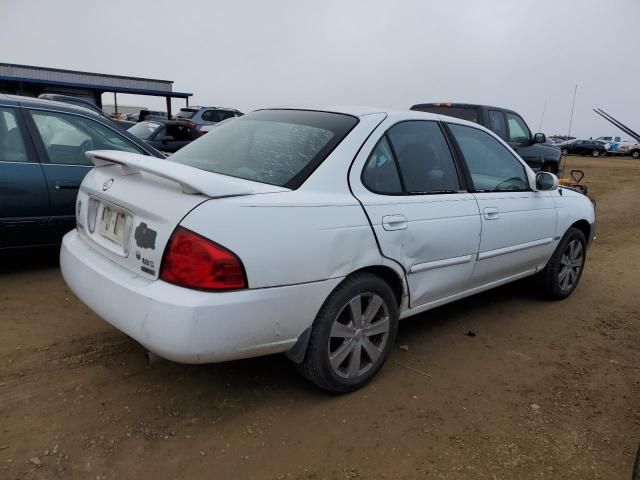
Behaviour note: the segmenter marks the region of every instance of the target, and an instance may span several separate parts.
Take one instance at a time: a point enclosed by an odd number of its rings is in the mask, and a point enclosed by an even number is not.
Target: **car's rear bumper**
[[[294,345],[299,335],[310,326],[325,299],[341,280],[340,278],[298,285],[215,293],[190,290],[158,280],[148,280],[129,272],[98,253],[85,243],[74,230],[64,237],[61,249],[60,260],[63,277],[73,292],[94,311],[112,325],[141,343],[144,347],[162,357],[184,363],[207,363],[284,352]]]

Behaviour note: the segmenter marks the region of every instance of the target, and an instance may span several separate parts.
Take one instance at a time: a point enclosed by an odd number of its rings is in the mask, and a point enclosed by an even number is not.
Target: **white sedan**
[[[547,297],[565,299],[577,287],[595,228],[594,206],[586,196],[558,185],[555,175],[541,172],[536,175],[496,134],[472,122],[420,112],[394,112],[361,108],[324,109],[272,109],[256,111],[217,128],[165,160],[116,151],[88,152],[96,167],[84,178],[77,200],[77,228],[65,236],[61,251],[62,273],[71,290],[97,314],[159,356],[183,363],[206,363],[286,352],[309,380],[331,392],[347,392],[361,387],[379,371],[393,346],[399,319],[534,274]]]

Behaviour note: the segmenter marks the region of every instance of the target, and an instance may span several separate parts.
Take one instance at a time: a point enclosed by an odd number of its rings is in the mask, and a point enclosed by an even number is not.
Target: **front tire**
[[[600,155],[600,151],[598,150],[593,150],[592,153],[592,157],[599,157]]]
[[[314,322],[305,357],[300,367],[301,373],[310,381],[322,389],[332,393],[346,393],[363,387],[382,367],[395,341],[399,314],[396,297],[389,285],[378,276],[368,273],[357,273],[348,277],[332,292],[323,305]]]
[[[571,295],[579,283],[584,267],[586,259],[586,241],[584,233],[575,227],[571,227],[563,237],[544,270],[540,274],[540,278],[545,296],[554,300],[560,300],[566,298]]]
[[[635,159],[639,159],[640,157],[640,150],[635,150],[631,152],[631,157]]]

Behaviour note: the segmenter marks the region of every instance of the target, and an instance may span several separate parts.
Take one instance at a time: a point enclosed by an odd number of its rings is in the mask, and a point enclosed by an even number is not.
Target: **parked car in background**
[[[582,140],[576,139],[564,143],[560,145],[561,153],[564,155],[570,154],[579,155],[589,155],[594,157],[598,157],[607,153],[606,147],[600,142],[592,140]]]
[[[274,109],[255,111],[214,130],[161,163],[128,152],[90,151],[96,167],[83,182],[78,197],[77,228],[64,237],[60,265],[65,280],[76,295],[103,318],[159,356],[186,363],[206,363],[286,352],[310,381],[331,392],[346,392],[362,387],[380,370],[394,344],[399,319],[536,273],[541,290],[552,299],[566,299],[578,285],[595,228],[594,206],[586,196],[570,189],[559,189],[557,176],[547,172],[534,173],[514,151],[494,133],[472,122],[420,112],[396,112],[356,107],[345,109]]]
[[[177,151],[202,135],[195,127],[193,123],[187,121],[171,120],[155,120],[140,122],[131,127],[128,132],[155,148],[164,152],[173,153]]]
[[[176,115],[176,119],[187,119],[195,123],[198,129],[205,125],[212,125],[230,118],[241,117],[243,113],[235,109],[220,107],[212,107],[194,106],[182,108],[180,110]]]
[[[601,145],[605,148],[605,154],[607,155],[612,154],[611,149],[611,144],[608,142],[600,140],[592,140],[595,142]]]
[[[200,127],[199,131],[203,134],[207,133],[213,129],[228,123],[232,121],[236,118],[239,118],[237,117],[231,117],[214,124],[208,125],[204,125]]]
[[[491,130],[512,147],[531,168],[555,173],[559,172],[560,150],[552,145],[546,144],[547,140],[543,133],[532,134],[526,123],[520,115],[514,111],[499,107],[494,107],[482,105],[455,103],[424,103],[412,106],[411,110],[427,112],[459,118],[477,123]]]
[[[55,94],[42,94],[37,97],[46,100],[56,101],[70,104],[86,108],[109,120],[125,130],[134,124],[134,122],[113,118],[96,105],[96,104],[82,98],[69,95]]]
[[[605,143],[609,145],[608,151],[613,154],[617,154],[619,149],[621,145],[628,143],[619,136],[600,136],[593,140]]]
[[[558,145],[561,143],[567,142],[567,141],[576,139],[574,138],[576,137],[572,137],[564,135],[555,135],[551,136],[547,136],[547,140],[548,140],[554,145]]]
[[[140,122],[147,120],[149,117],[153,117],[155,119],[168,119],[168,114],[167,112],[144,109],[139,112],[137,121]]]
[[[76,198],[81,181],[93,165],[85,156],[86,152],[93,149],[111,149],[164,158],[162,154],[116,126],[103,116],[85,108],[46,100],[0,94],[0,249],[57,244],[65,233],[75,226]]]
[[[618,153],[622,155],[629,155],[635,159],[640,158],[640,142],[633,143],[629,142],[619,146]]]

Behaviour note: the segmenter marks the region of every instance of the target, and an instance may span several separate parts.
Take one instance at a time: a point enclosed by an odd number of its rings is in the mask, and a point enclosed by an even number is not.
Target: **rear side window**
[[[103,125],[99,123],[84,117],[56,112],[48,112],[33,110],[30,113],[44,145],[50,163],[69,165],[91,165],[90,161],[86,158],[85,153],[90,150],[116,150],[137,153],[145,152],[129,140]]]
[[[241,117],[231,122],[227,122],[210,131],[196,142],[190,144],[171,156],[168,160],[216,173],[289,188],[298,188],[304,181],[344,138],[358,122],[357,118],[348,115],[324,112],[295,110],[262,110]]]
[[[15,162],[27,162],[28,158],[20,129],[19,128],[15,112],[12,108],[0,108],[0,161]]]
[[[504,115],[502,112],[494,110],[490,110],[489,113],[490,129],[494,132],[501,138],[504,140],[507,140],[506,124],[505,122]]]
[[[395,160],[388,141],[386,135],[377,144],[366,163],[363,171],[362,180],[364,185],[370,190],[375,193],[390,195],[394,195],[403,194],[403,191]]]
[[[432,193],[445,193],[456,192],[460,190],[460,185],[453,157],[439,125],[432,121],[406,121],[393,126],[387,133],[395,153],[407,193],[411,194]]]
[[[220,122],[226,119],[230,118],[234,116],[233,112],[222,110],[208,110],[202,114],[202,119],[205,121],[216,122]]]
[[[526,172],[524,167],[505,146],[489,134],[476,128],[455,124],[448,124],[461,150],[470,172],[475,189],[480,192],[497,191],[522,191],[530,189]]]

